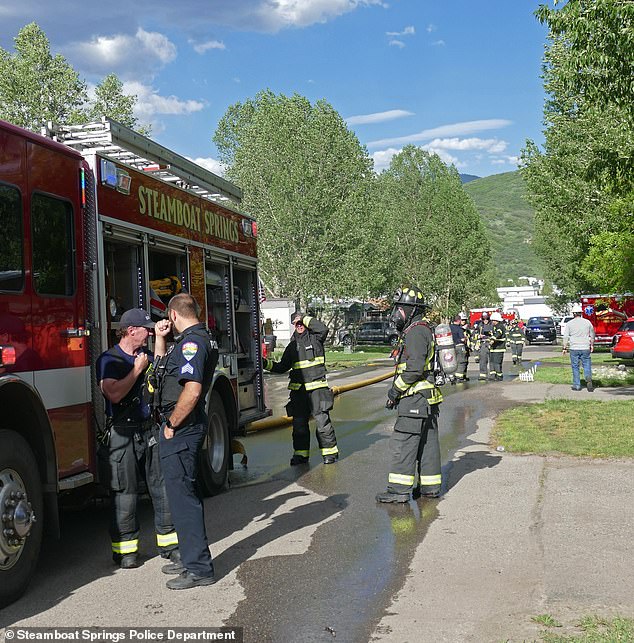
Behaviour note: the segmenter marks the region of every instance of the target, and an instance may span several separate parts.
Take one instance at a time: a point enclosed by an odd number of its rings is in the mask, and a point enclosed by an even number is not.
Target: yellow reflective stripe
[[[294,453],[294,455],[298,455],[304,457],[309,457],[309,453],[310,454],[309,450],[295,450]]]
[[[490,351],[491,353],[496,352],[505,352],[506,349],[504,348],[492,348],[494,349],[490,349]]]
[[[289,382],[289,384],[287,388],[290,390],[299,390],[302,388],[303,384],[301,383],[293,382]]]
[[[310,322],[313,318],[314,317],[306,316],[302,319],[304,326],[308,327],[310,323]]]
[[[167,534],[156,534],[157,545],[160,547],[164,547],[172,545],[178,545],[178,537],[176,531],[172,532]]]
[[[264,362],[264,366],[265,370],[271,370],[273,366],[273,360],[269,358],[265,358]]]
[[[315,357],[313,360],[305,360],[299,361],[294,363],[292,367],[294,370],[299,369],[303,369],[322,364],[325,364],[325,356]]]
[[[309,383],[305,383],[305,387],[307,391],[310,391],[315,390],[321,388],[326,388],[328,387],[328,383],[325,379],[321,381],[311,382]]]
[[[388,477],[388,482],[391,483],[398,484],[406,486],[413,486],[415,477],[411,475],[407,475],[392,473],[390,473]]]
[[[423,486],[435,486],[441,484],[441,474],[436,474],[438,475],[422,476],[420,478],[420,484]]]
[[[136,553],[138,550],[138,539],[133,540],[120,542],[111,542],[113,553],[119,554],[123,554]]]
[[[320,450],[322,456],[333,455],[335,455],[339,453],[337,445],[333,447],[327,448],[323,448]]]
[[[399,375],[394,382],[394,387],[398,389],[396,390],[403,391],[404,391],[408,389],[410,385],[404,382],[403,378]]]

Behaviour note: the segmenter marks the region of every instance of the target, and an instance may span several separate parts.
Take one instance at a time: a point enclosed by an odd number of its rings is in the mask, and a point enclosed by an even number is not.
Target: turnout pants
[[[333,409],[334,399],[332,391],[326,387],[308,391],[303,388],[297,391],[291,390],[289,402],[286,407],[287,414],[293,418],[293,428],[292,435],[294,454],[308,457],[310,450],[310,438],[309,419],[312,414],[316,424],[316,435],[321,455],[325,456],[338,454],[336,435],[331,421],[329,412]]]
[[[480,346],[479,355],[479,379],[487,379],[489,372],[489,367],[490,347],[488,342],[482,341]]]
[[[179,427],[176,431],[174,437],[168,440],[161,431],[160,438],[160,456],[164,474],[166,487],[175,527],[179,535],[179,547],[183,566],[190,572],[198,576],[213,576],[214,570],[206,534],[204,518],[204,509],[196,482],[198,457],[206,432],[206,424],[192,424]]]
[[[495,349],[490,351],[489,359],[490,365],[490,370],[489,372],[490,376],[494,376],[498,379],[502,379],[503,375],[502,366],[505,350],[506,349]]]
[[[523,343],[512,343],[510,344],[513,363],[520,363],[522,358],[523,350]]]
[[[467,376],[467,372],[469,356],[469,350],[466,345],[462,344],[457,344],[456,347],[457,364],[457,368],[456,377],[458,381],[465,380]]]
[[[118,562],[123,555],[138,553],[139,525],[137,510],[138,497],[141,491],[141,480],[145,481],[154,508],[154,520],[158,549],[163,557],[169,557],[169,553],[178,547],[178,540],[170,512],[158,451],[158,427],[144,428],[142,424],[128,423],[124,425],[116,425],[111,429],[109,449],[109,466],[111,497],[111,511],[110,530],[113,558]]]
[[[438,419],[439,409],[434,406],[430,406],[430,416],[421,419],[406,417],[398,417],[391,438],[390,450],[392,457],[387,489],[390,493],[406,494],[414,487],[420,485],[422,494],[435,494],[440,492],[441,484],[441,462],[438,429]]]

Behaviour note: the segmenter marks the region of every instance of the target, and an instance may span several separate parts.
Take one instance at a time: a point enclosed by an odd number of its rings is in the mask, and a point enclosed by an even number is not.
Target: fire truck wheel
[[[0,518],[1,522],[0,537],[0,608],[19,598],[24,592],[35,569],[41,544],[43,528],[43,508],[42,489],[36,460],[26,440],[13,431],[0,429]]]
[[[203,489],[206,495],[212,495],[222,490],[226,487],[229,466],[230,450],[229,427],[226,412],[220,394],[216,391],[211,391],[208,415],[209,417],[208,433],[201,452],[202,460],[200,469]]]

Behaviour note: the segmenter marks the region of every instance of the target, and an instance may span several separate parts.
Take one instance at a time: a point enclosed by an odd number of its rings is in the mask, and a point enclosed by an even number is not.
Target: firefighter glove
[[[384,407],[391,410],[396,407],[398,403],[400,395],[398,391],[393,387],[391,387],[388,392],[387,396],[388,398]]]

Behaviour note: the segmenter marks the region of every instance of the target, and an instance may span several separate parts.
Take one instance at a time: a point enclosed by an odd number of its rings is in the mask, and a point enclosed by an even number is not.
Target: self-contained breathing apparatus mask
[[[390,321],[396,328],[401,333],[409,324],[416,314],[423,313],[430,307],[425,301],[421,290],[416,286],[405,286],[400,288],[394,293],[393,300],[394,305],[390,319]]]

